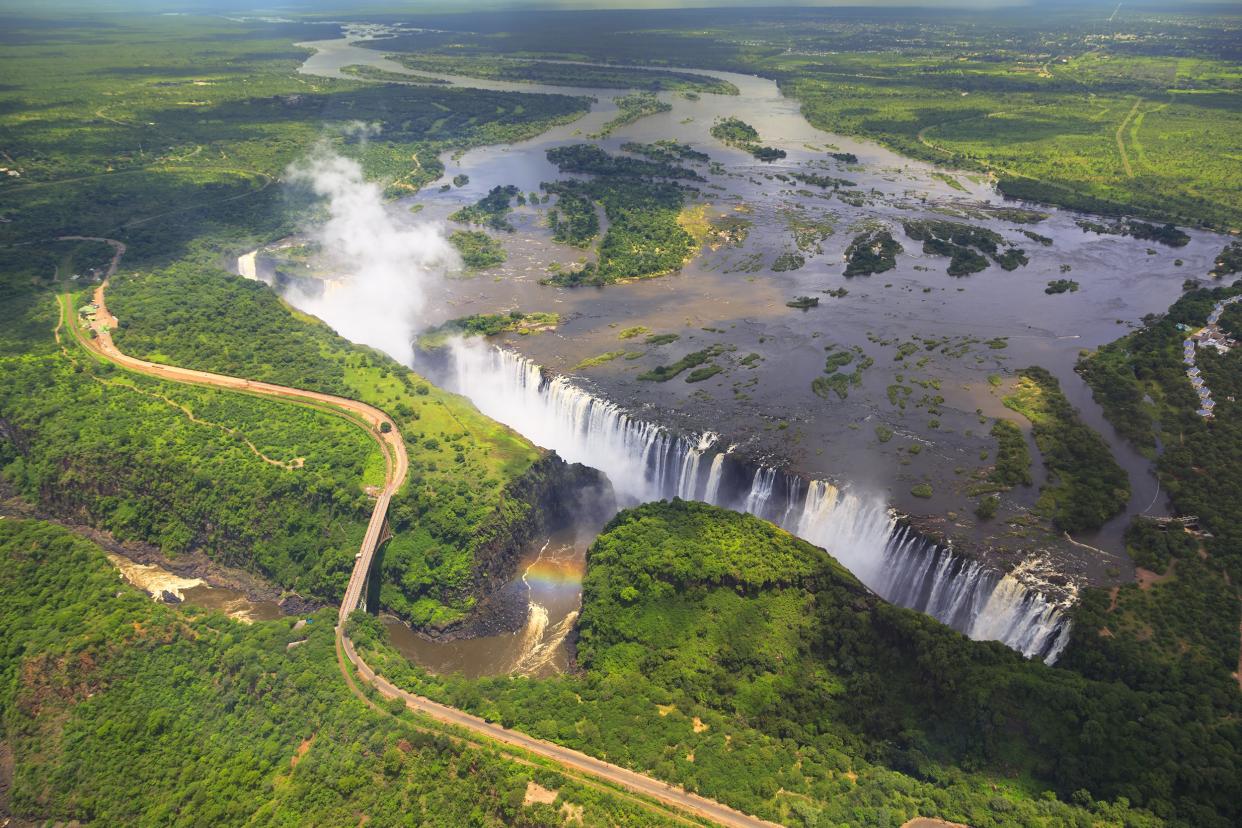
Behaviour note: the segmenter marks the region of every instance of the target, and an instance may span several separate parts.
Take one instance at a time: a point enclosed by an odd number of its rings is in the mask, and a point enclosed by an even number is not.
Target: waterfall
[[[683,457],[678,477],[677,490],[677,496],[686,500],[696,499],[696,493],[698,489],[698,469],[704,453],[710,449],[719,436],[711,432],[705,432],[693,447],[686,451]]]
[[[710,467],[703,498],[705,502],[714,503],[718,501],[725,456],[732,450],[732,446],[728,451],[717,453],[714,457]]]
[[[256,263],[258,251],[254,250],[241,256],[237,260],[237,266],[238,274],[247,279],[256,281],[259,280]]]
[[[566,461],[582,463],[600,469],[610,478],[622,504],[628,505],[675,496],[681,491],[695,491],[702,455],[711,444],[683,439],[652,423],[630,417],[619,406],[592,395],[560,376],[547,378],[539,367],[511,351],[461,343],[453,345],[453,389],[469,398],[486,415],[515,429],[537,445],[556,450]]]
[[[766,517],[774,486],[776,475],[775,469],[760,466],[756,468],[750,489],[748,493],[742,510],[760,517]]]
[[[838,487],[827,481],[805,479],[768,466],[745,464],[731,457],[732,448],[716,452],[708,465],[702,462],[719,440],[710,432],[692,441],[627,413],[616,404],[592,395],[563,376],[551,376],[529,360],[509,350],[485,347],[471,341],[452,344],[452,384],[485,414],[517,430],[536,444],[557,451],[565,460],[593,466],[608,475],[623,506],[678,496],[745,511],[770,521],[829,552],[878,595],[891,602],[930,615],[977,640],[998,640],[1030,657],[1041,657],[1052,664],[1069,640],[1068,607],[1074,596],[1059,601],[1050,596],[1058,590],[1040,576],[1042,561],[1028,561],[1006,575],[929,540],[898,520],[882,500]]]

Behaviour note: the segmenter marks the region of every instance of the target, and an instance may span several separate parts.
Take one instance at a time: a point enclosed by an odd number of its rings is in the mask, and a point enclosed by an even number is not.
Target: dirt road
[[[383,446],[387,466],[386,483],[379,495],[338,614],[337,638],[353,667],[386,698],[401,698],[407,707],[441,723],[456,726],[553,761],[561,765],[730,828],[776,828],[773,824],[652,778],[553,743],[542,741],[401,689],[374,672],[357,653],[344,632],[346,619],[359,605],[375,551],[381,537],[391,496],[401,488],[408,473],[408,460],[403,440],[394,423],[383,411],[361,402],[311,391],[145,361],[118,351],[110,335],[117,322],[106,306],[105,293],[108,283],[106,279],[94,292],[96,312],[89,336],[78,322],[69,296],[61,297],[61,323],[69,327],[79,344],[126,369],[167,380],[269,396],[292,402],[308,403],[344,415],[361,425]],[[118,251],[109,268],[109,277],[114,273],[125,246],[113,247]],[[381,430],[385,422],[390,430]]]

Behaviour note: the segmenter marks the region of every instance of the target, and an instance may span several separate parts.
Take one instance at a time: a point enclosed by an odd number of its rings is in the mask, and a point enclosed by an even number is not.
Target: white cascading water
[[[1029,657],[1041,657],[1051,665],[1069,640],[1068,601],[1054,601],[1039,589],[1038,561],[1027,562],[1006,575],[929,541],[899,521],[879,498],[865,497],[821,480],[806,481],[769,467],[755,466],[746,493],[721,491],[728,451],[717,451],[704,471],[704,458],[716,445],[717,435],[709,433],[692,442],[656,425],[631,416],[614,403],[594,396],[562,376],[546,377],[539,366],[512,351],[459,340],[452,345],[455,390],[471,399],[484,414],[515,429],[536,444],[557,451],[565,460],[592,466],[609,476],[622,506],[677,496],[753,513],[830,552],[878,595],[896,604],[926,613],[975,639],[1000,641]]]
[[[654,424],[629,417],[619,406],[585,392],[561,376],[545,380],[540,367],[511,351],[457,341],[453,345],[455,391],[469,398],[484,414],[516,430],[537,445],[555,450],[564,460],[598,468],[608,476],[623,506],[671,497],[680,492],[682,474],[698,476],[699,462],[708,447],[702,440],[692,443]]]
[[[704,493],[704,502],[714,503],[718,499],[722,477],[725,456],[730,452],[727,450],[716,454],[710,467]]]

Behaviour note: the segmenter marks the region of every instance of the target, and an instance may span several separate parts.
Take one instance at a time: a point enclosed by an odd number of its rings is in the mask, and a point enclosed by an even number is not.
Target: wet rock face
[[[475,552],[475,571],[471,594],[477,601],[476,608],[466,619],[439,630],[424,628],[419,633],[435,640],[454,640],[518,631],[526,621],[528,605],[525,589],[514,581],[523,552],[537,538],[575,527],[595,531],[617,511],[616,498],[608,478],[597,470],[577,463],[569,464],[553,452],[549,452],[509,487],[505,497],[519,508],[498,510],[490,522],[479,528],[477,536],[484,539]]]

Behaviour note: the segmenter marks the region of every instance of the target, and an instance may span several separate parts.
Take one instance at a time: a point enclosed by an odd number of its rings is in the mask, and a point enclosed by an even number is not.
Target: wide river
[[[1080,352],[1113,341],[1148,314],[1162,312],[1178,297],[1185,278],[1204,277],[1225,239],[1194,230],[1189,245],[1174,249],[1125,237],[1084,231],[1075,221],[1095,216],[1003,201],[987,179],[904,158],[876,144],[817,130],[770,79],[732,73],[686,69],[726,80],[738,87],[739,96],[659,94],[673,109],[622,127],[596,143],[613,152],[629,141],[677,140],[709,154],[721,166],[706,175],[699,200],[708,219],[737,216],[751,222],[745,241],[707,247],[677,275],[602,289],[566,289],[539,285],[553,264],[569,265],[583,252],[554,243],[545,222],[547,205],[517,207],[512,217],[517,232],[501,235],[509,260],[479,277],[428,279],[422,327],[470,314],[516,309],[560,313],[556,333],[511,338],[508,344],[543,366],[574,375],[582,386],[683,433],[716,432],[741,454],[866,489],[906,512],[930,516],[983,546],[1022,551],[1031,540],[1002,522],[978,527],[970,519],[969,475],[994,448],[986,418],[1007,416],[1028,431],[1026,422],[1001,404],[1016,368],[1038,364],[1053,372],[1085,421],[1103,435],[1132,480],[1128,512],[1078,544],[1045,535],[1040,542],[1060,546],[1064,569],[1096,583],[1131,575],[1118,539],[1131,514],[1163,514],[1166,507],[1150,465],[1109,427],[1074,368]],[[403,628],[395,638],[411,658],[437,671],[542,673],[565,667],[560,644],[575,615],[583,545],[550,538],[532,549],[513,588],[528,588],[532,614],[526,629],[507,637],[436,645]],[[556,87],[439,75],[457,85],[495,90],[591,96],[596,99],[587,116],[526,141],[444,155],[445,177],[391,207],[405,222],[437,224],[500,184],[538,193],[541,183],[565,177],[545,159],[548,148],[585,141],[618,112],[612,99],[624,90]],[[902,219],[952,219],[992,229],[1025,249],[1031,263],[1008,273],[996,266],[966,278],[949,277],[944,258],[927,255],[900,231]],[[369,35],[353,29],[344,38],[300,44],[315,49],[300,70],[310,76],[341,77],[345,66],[364,65],[398,73],[407,71],[378,50],[357,45]],[[842,276],[843,251],[857,231],[881,222],[905,247],[895,269],[866,279]],[[737,349],[725,372],[705,383],[639,382],[637,374],[717,342]],[[811,380],[823,375],[825,346],[859,349],[875,361],[846,399],[823,399],[811,392]],[[767,165],[710,137],[714,121],[737,116],[756,127],[764,144],[785,149],[787,158]],[[845,199],[780,178],[798,170],[856,181]],[[619,330],[633,326],[680,334],[677,344],[658,349],[618,337]],[[1037,485],[1005,494],[1005,508],[1016,513],[1033,506],[1042,476],[1037,464]],[[806,256],[806,266],[784,273],[770,269],[777,254],[796,251]],[[1020,224],[998,208],[1033,208],[1048,216],[1035,224]],[[1078,281],[1078,292],[1050,296],[1044,287],[1058,277]],[[582,359],[622,349],[627,357],[576,369]],[[801,295],[819,296],[820,306],[804,312],[785,305]],[[907,407],[893,405],[892,385],[914,386]],[[898,346],[918,336],[919,351],[900,360]],[[911,496],[919,482],[933,486],[930,500]],[[834,160],[829,152],[855,154],[857,164]],[[895,439],[878,440],[876,425],[892,429]],[[1047,247],[1026,237],[1025,229],[1052,240]],[[469,177],[465,186],[442,187],[461,174]],[[744,366],[736,358],[754,353],[760,361]],[[557,589],[541,592],[548,571]]]

